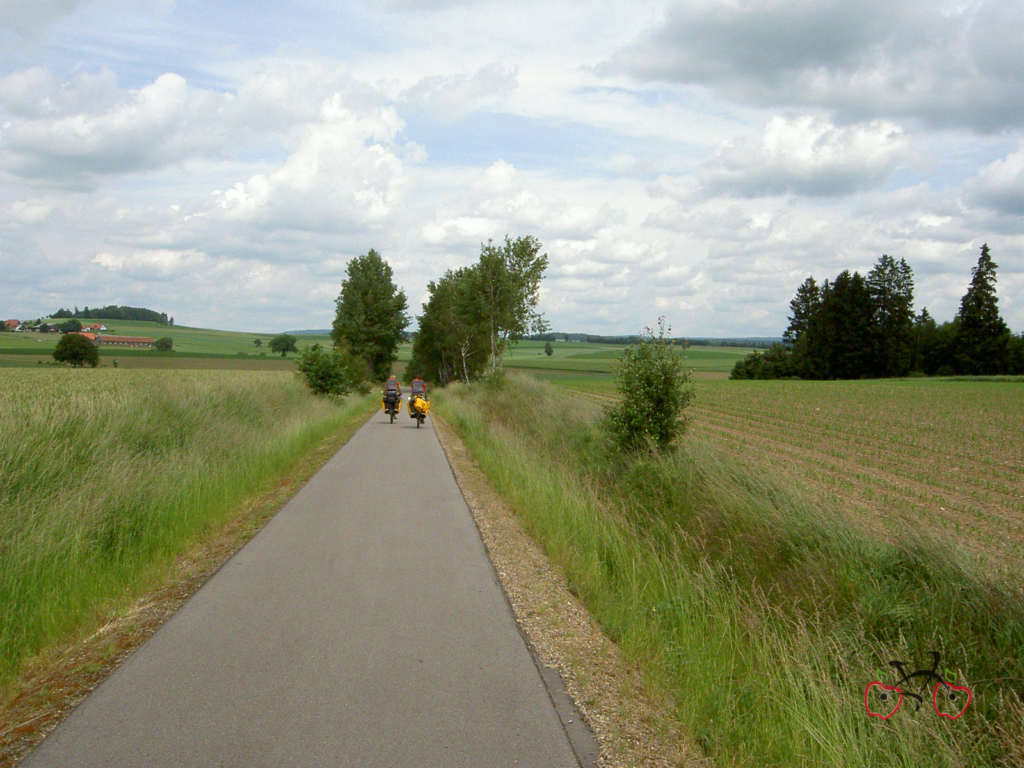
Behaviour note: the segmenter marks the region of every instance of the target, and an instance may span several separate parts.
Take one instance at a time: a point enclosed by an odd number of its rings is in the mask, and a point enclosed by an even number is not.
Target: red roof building
[[[4,326],[9,330],[14,330],[20,326],[21,322],[15,319],[9,319],[4,321]]]
[[[97,337],[96,343],[100,346],[142,347],[147,348],[154,346],[155,339],[147,337],[136,337],[122,336],[104,335]]]

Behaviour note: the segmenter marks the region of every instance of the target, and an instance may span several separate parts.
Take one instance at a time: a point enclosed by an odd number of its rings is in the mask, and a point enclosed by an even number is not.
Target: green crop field
[[[596,382],[605,381],[604,389],[612,387],[611,374],[625,347],[621,345],[601,344],[578,342],[552,342],[553,354],[548,357],[544,352],[545,342],[533,341],[521,341],[508,347],[503,358],[504,367],[511,370],[527,370],[553,380],[588,382],[599,386]],[[698,378],[725,378],[736,362],[751,352],[751,348],[729,347],[694,346],[686,350],[687,365],[693,370]],[[411,356],[411,344],[403,344],[399,349],[399,362],[408,362]]]
[[[100,322],[107,326],[106,334],[158,338],[166,336],[173,340],[175,353],[259,357],[261,352],[270,358],[274,355],[267,346],[275,334],[246,333],[179,326],[165,326],[155,322],[89,319],[80,321],[85,325]],[[56,333],[45,334],[23,332],[0,334],[0,354],[51,354],[61,335]],[[330,344],[330,338],[326,336],[296,336],[299,348],[315,343]],[[146,350],[101,349],[101,355],[107,357],[145,354]],[[263,346],[257,348],[253,342],[257,338],[261,340]]]

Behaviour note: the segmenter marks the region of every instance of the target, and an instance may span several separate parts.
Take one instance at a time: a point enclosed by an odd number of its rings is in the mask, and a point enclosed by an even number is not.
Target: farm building
[[[152,348],[156,340],[148,337],[137,337],[123,336],[105,335],[103,336],[96,336],[96,342],[98,346],[116,346],[123,347]]]
[[[14,319],[9,319],[4,321],[4,326],[6,330],[10,331],[14,331],[21,327],[21,321]]]

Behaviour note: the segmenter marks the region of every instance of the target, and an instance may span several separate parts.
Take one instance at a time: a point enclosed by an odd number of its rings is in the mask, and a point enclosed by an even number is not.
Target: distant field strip
[[[754,463],[809,484],[830,499],[840,501],[850,519],[886,538],[909,529],[955,541],[972,552],[996,558],[1009,572],[1024,569],[1024,439],[1024,386],[1013,381],[903,380],[832,382],[699,381],[691,432]],[[615,399],[610,380],[544,376],[547,380],[575,390],[588,399],[608,402]]]

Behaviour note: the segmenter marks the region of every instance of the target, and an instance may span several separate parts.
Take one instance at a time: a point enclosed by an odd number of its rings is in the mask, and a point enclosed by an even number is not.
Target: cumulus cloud
[[[736,101],[762,106],[820,107],[829,109],[845,120],[916,118],[929,125],[970,127],[983,132],[1024,126],[1024,105],[1018,96],[1024,86],[1024,51],[1006,30],[1024,28],[1024,4],[992,0],[958,4],[920,0],[896,3],[880,0],[852,3],[841,0],[753,0],[725,4],[710,0],[689,0],[675,4],[659,24],[608,59],[600,70],[606,74],[629,73],[636,78],[708,86]]]
[[[363,226],[384,221],[400,198],[405,181],[403,162],[390,147],[403,123],[392,108],[381,108],[361,115],[347,108],[340,95],[336,94],[322,104],[319,120],[307,128],[299,144],[280,168],[269,174],[259,174],[215,194],[217,208],[228,220],[299,229],[332,229]]]
[[[1024,143],[1017,151],[982,168],[976,177],[967,183],[966,188],[969,198],[973,203],[991,208],[1003,213],[1018,216],[1024,216]]]
[[[231,124],[221,116],[231,97],[193,88],[178,74],[165,74],[138,90],[122,92],[114,103],[107,78],[80,78],[55,91],[57,98],[40,97],[34,105],[23,99],[24,83],[7,77],[0,99],[29,115],[5,122],[0,129],[0,164],[18,176],[81,184],[92,176],[150,169],[220,152],[229,140]],[[22,73],[22,81],[41,80],[52,85],[56,82],[39,72]],[[106,105],[93,103],[88,94],[96,89],[107,95]]]
[[[493,108],[502,104],[517,85],[516,68],[499,63],[492,63],[469,75],[461,74],[425,77],[403,92],[401,100],[406,104],[429,113],[436,118],[446,121],[455,121],[480,108]]]
[[[60,18],[69,15],[78,7],[84,4],[87,0],[34,0],[28,3],[21,0],[0,0],[0,17],[4,18],[4,23],[21,34],[33,34]]]
[[[31,119],[55,118],[75,114],[99,114],[109,109],[122,97],[118,89],[116,75],[107,68],[94,73],[79,73],[63,83],[45,68],[37,66],[0,77],[0,108],[14,116]]]
[[[719,149],[715,158],[698,174],[701,181],[709,192],[753,196],[791,193],[818,196],[839,196],[875,186],[884,180],[898,162],[906,156],[908,149],[907,137],[899,126],[883,120],[841,128],[814,116],[791,118],[776,116],[768,122],[759,141],[739,140],[728,142]]]

